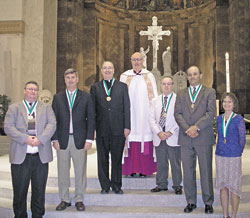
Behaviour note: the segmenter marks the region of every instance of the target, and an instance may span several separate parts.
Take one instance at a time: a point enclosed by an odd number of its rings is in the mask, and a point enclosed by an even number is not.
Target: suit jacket
[[[27,111],[22,101],[11,105],[8,110],[5,117],[4,127],[5,133],[11,138],[10,145],[10,152],[9,159],[12,164],[21,164],[25,160],[27,148],[27,144],[25,142],[28,136],[28,120]],[[42,102],[38,102],[36,108],[36,127],[37,137],[41,143],[38,147],[39,155],[40,159],[42,163],[46,163],[52,161],[53,157],[52,155],[51,138],[55,131],[56,127],[56,120],[54,114],[50,105]]]
[[[72,112],[73,132],[74,142],[77,149],[83,149],[85,144],[86,139],[93,140],[94,136],[94,110],[92,100],[90,95],[78,89],[75,100],[73,105]],[[57,123],[57,128],[55,133],[52,138],[52,140],[58,140],[60,145],[60,149],[65,150],[68,145],[69,136],[70,120],[70,110],[65,90],[54,96],[52,104],[53,109],[56,117]]]
[[[159,96],[153,99],[151,104],[149,120],[150,126],[153,133],[153,142],[154,146],[159,146],[161,142],[161,140],[157,134],[162,131],[163,131],[159,123],[160,118],[162,109],[162,95],[159,95]],[[174,117],[174,110],[176,98],[176,94],[174,92],[171,100],[168,109],[165,126],[165,132],[171,131],[172,135],[172,136],[167,139],[166,142],[169,146],[179,146],[178,143],[179,126],[177,124]]]
[[[130,102],[129,98],[127,85],[119,81],[115,80],[111,90],[110,98],[111,96],[111,101],[106,101],[107,94],[106,93],[103,85],[103,81],[98,82],[91,86],[91,93],[94,105],[96,118],[96,131],[98,135],[102,136],[106,136],[110,134],[115,135],[124,135],[124,128],[130,129]]]
[[[183,90],[179,93],[177,95],[175,107],[175,118],[180,128],[179,134],[179,138],[178,142],[181,146],[184,145],[191,145],[189,144],[198,145],[211,145],[215,143],[215,139],[213,131],[213,126],[212,122],[215,116],[216,110],[216,97],[214,89],[203,86],[202,87],[198,95],[193,110],[191,107],[191,102],[187,88]],[[191,139],[185,132],[191,125],[197,125],[199,129],[199,133],[198,137]]]

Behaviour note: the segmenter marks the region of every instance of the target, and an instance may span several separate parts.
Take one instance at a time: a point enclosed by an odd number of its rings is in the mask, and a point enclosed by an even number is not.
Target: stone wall
[[[163,30],[171,30],[171,36],[163,36],[161,41],[159,41],[158,62],[158,69],[163,73],[162,53],[164,52],[167,46],[171,46],[172,56],[172,72],[176,73],[177,71],[181,70],[185,71],[189,65],[194,64],[199,65],[204,73],[203,80],[204,84],[211,87],[213,83],[213,67],[215,60],[215,2],[210,2],[201,6],[181,10],[160,12],[146,12],[118,9],[98,1],[96,2],[98,35],[97,36],[97,64],[100,65],[102,61],[108,59],[114,62],[117,78],[123,72],[131,68],[130,61],[130,56],[133,52],[138,51],[142,46],[146,49],[149,45],[151,50],[148,54],[148,69],[152,70],[152,41],[148,41],[147,36],[140,36],[139,33],[142,30],[147,30],[147,26],[152,26],[152,17],[157,15],[158,21],[158,25],[162,26]]]
[[[23,97],[23,91],[24,83],[30,80],[36,80],[39,84],[41,89],[47,88],[53,93],[55,93],[56,87],[55,83],[56,59],[56,34],[57,12],[57,7],[56,0],[14,0],[10,1],[0,0],[0,68],[1,84],[0,92],[9,96],[13,102],[20,101]],[[9,23],[6,27],[5,22]]]
[[[85,8],[84,1],[76,0],[77,1],[65,0],[58,0],[58,19],[57,30],[58,28],[57,37],[57,91],[63,90],[65,88],[64,79],[64,74],[65,70],[72,67],[76,69],[79,73],[79,87],[83,90],[88,91],[91,85],[95,82],[96,78],[96,60],[95,62],[96,54],[96,47],[95,8]]]
[[[241,98],[242,112],[249,112],[249,98],[247,94],[249,90],[247,82],[250,75],[249,56],[250,37],[249,22],[249,0],[222,0],[206,1],[205,4],[195,7],[178,10],[166,11],[148,12],[121,9],[104,3],[98,0],[89,0],[84,3],[80,0],[58,0],[58,28],[57,61],[57,91],[64,89],[63,72],[70,67],[74,67],[79,71],[80,77],[80,87],[88,92],[91,84],[101,79],[100,72],[101,63],[105,60],[110,60],[114,63],[115,69],[115,77],[118,79],[121,73],[131,68],[130,57],[133,52],[138,51],[143,46],[145,50],[150,45],[150,51],[147,59],[148,69],[152,70],[152,41],[148,41],[147,36],[140,36],[139,32],[152,25],[152,17],[157,16],[159,25],[165,30],[169,29],[171,32],[171,36],[163,36],[163,40],[159,41],[158,62],[158,69],[163,73],[162,53],[164,52],[167,46],[171,46],[172,58],[172,63],[171,67],[173,73],[181,70],[185,71],[192,64],[199,65],[204,74],[203,77],[203,83],[208,86],[216,88],[218,100],[226,88],[225,73],[225,52],[230,52],[230,61],[231,83],[232,91],[236,92]]]
[[[229,15],[230,37],[230,61],[231,83],[232,91],[235,92],[239,99],[240,103],[240,113],[250,113],[250,84],[249,86],[250,80],[250,0],[229,0]]]
[[[121,73],[131,68],[130,57],[133,52],[138,51],[142,46],[146,49],[149,45],[151,50],[148,54],[148,69],[152,70],[152,41],[148,41],[146,36],[139,36],[139,30],[147,30],[147,26],[152,25],[152,16],[158,16],[158,25],[162,26],[164,31],[168,29],[172,32],[171,36],[164,36],[160,43],[158,54],[158,68],[163,74],[162,54],[169,45],[173,55],[172,62],[172,72],[176,72],[180,70],[185,70],[191,64],[196,64],[200,66],[204,73],[204,83],[211,87],[213,83],[213,65],[215,61],[215,47],[214,43],[215,31],[215,2],[210,2],[201,6],[182,10],[158,12],[145,12],[130,10],[119,9],[98,1],[90,7],[87,3],[83,4],[82,1],[60,0],[58,3],[57,68],[57,91],[63,90],[65,87],[63,79],[63,73],[67,68],[72,67],[76,68],[80,75],[80,82],[79,87],[88,91],[90,87],[96,80],[101,79],[99,70],[104,60],[111,60],[115,66],[115,77],[118,78]]]

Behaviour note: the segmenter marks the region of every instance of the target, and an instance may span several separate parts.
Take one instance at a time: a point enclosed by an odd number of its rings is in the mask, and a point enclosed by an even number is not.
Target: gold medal
[[[194,108],[195,104],[193,102],[191,105],[192,110]]]
[[[224,144],[226,144],[226,138],[224,138]]]
[[[165,113],[164,111],[162,114],[163,117],[166,117],[167,115],[166,111]]]
[[[111,101],[111,97],[109,95],[107,98],[106,96],[106,101]]]

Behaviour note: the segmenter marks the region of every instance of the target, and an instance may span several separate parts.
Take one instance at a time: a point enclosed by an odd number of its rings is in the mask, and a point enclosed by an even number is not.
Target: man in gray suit
[[[214,118],[216,109],[216,97],[214,89],[206,87],[200,83],[202,76],[200,69],[196,66],[190,66],[187,71],[187,75],[190,85],[191,86],[178,93],[175,106],[175,118],[180,128],[178,144],[181,144],[181,157],[183,165],[184,179],[184,190],[186,199],[188,204],[184,210],[184,212],[189,213],[193,211],[196,207],[197,199],[196,174],[196,162],[197,156],[199,165],[201,181],[202,196],[205,206],[205,213],[213,213],[213,208],[212,206],[214,199],[212,177],[212,146],[215,142],[212,122]]]
[[[31,207],[32,217],[42,217],[45,212],[45,191],[48,174],[48,162],[53,160],[51,142],[50,140],[56,129],[56,122],[54,114],[50,105],[37,101],[39,88],[37,83],[34,81],[30,81],[25,84],[24,93],[24,100],[20,102],[11,105],[8,110],[6,115],[4,128],[5,132],[11,139],[10,146],[10,154],[9,158],[11,163],[11,170],[13,190],[13,207],[15,218],[27,218],[27,194],[30,181],[31,181],[31,188],[32,192],[31,201]]]

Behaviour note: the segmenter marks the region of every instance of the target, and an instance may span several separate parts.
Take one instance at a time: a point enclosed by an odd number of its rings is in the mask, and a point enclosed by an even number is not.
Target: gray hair
[[[75,69],[71,68],[70,68],[66,70],[64,74],[64,77],[69,74],[75,74],[78,79],[78,73]]]

